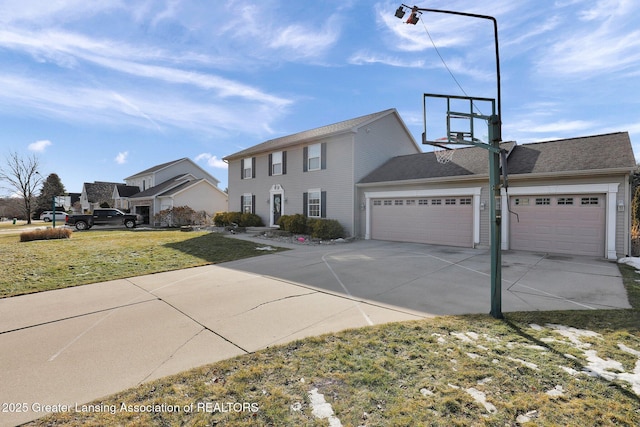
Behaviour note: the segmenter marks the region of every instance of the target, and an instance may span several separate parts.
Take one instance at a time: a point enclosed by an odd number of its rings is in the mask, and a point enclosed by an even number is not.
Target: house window
[[[574,199],[572,198],[568,198],[562,197],[557,199],[557,204],[560,205],[573,205],[574,203]]]
[[[318,218],[321,217],[321,191],[318,190],[308,191],[308,196],[307,207],[308,217]]]
[[[432,199],[431,202],[432,205],[440,205],[442,204],[442,200],[440,199]]]
[[[599,198],[597,197],[584,197],[582,198],[581,199],[581,205],[598,205],[599,203]]]
[[[546,197],[542,197],[544,198],[536,198],[535,204],[538,205],[550,205],[550,198]]]
[[[402,206],[403,204],[403,200],[399,199],[395,199],[397,200],[394,200],[394,205],[397,206]]]
[[[471,205],[472,203],[472,199],[470,198],[463,198],[461,199],[460,200],[460,205]]]
[[[456,199],[445,199],[445,204],[448,205],[456,205]]]
[[[244,194],[242,197],[242,212],[245,213],[253,213],[253,200],[254,198],[252,194]]]
[[[282,151],[280,152],[276,152],[269,155],[269,165],[270,163],[269,175],[282,175],[286,174],[286,152]]]
[[[320,170],[321,166],[321,144],[315,144],[308,147],[307,168],[308,171]]]
[[[248,179],[255,178],[255,158],[246,158],[242,160],[242,179]]]
[[[515,205],[518,206],[528,206],[529,204],[529,199],[527,198],[516,198],[515,201]]]

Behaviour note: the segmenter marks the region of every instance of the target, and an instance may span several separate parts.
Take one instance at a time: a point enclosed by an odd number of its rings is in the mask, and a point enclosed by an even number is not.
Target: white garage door
[[[374,199],[372,204],[371,223],[372,239],[447,245],[467,247],[473,247],[473,216],[472,197],[439,197],[435,198],[398,198]]]
[[[518,214],[519,222],[513,214],[510,218],[510,249],[584,255],[603,256],[605,241],[605,195],[592,195],[528,196],[511,197],[511,210]]]

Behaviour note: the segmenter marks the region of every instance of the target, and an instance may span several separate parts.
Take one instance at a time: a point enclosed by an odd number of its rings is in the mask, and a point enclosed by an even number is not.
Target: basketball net
[[[452,161],[453,156],[456,149],[449,149],[439,145],[434,145],[434,153],[439,164],[446,164]],[[444,140],[446,141],[446,137]]]

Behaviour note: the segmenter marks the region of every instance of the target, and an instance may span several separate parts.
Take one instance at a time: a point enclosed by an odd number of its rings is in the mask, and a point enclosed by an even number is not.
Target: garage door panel
[[[604,255],[605,225],[604,195],[570,195],[548,197],[550,203],[536,205],[536,200],[542,199],[538,196],[518,196],[511,199],[512,210],[518,214],[519,220],[511,221],[510,230],[510,248],[515,249],[599,256]],[[518,205],[518,199],[528,199],[530,204],[525,206]]]
[[[384,200],[374,201],[372,209],[371,221],[372,239],[435,244],[469,247],[473,246],[473,210],[471,204],[460,204],[460,198],[448,202],[456,204],[446,204],[446,197],[434,199],[403,199],[401,203],[389,198],[386,205]],[[466,203],[470,203],[471,199],[466,199]],[[409,205],[406,200],[410,200]]]

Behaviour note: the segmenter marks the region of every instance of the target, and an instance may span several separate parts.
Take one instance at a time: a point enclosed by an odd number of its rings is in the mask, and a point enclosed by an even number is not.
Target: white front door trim
[[[275,184],[270,188],[269,195],[270,193],[269,200],[269,208],[270,212],[269,217],[269,223],[270,227],[278,227],[280,226],[274,223],[274,195],[279,194],[280,196],[280,216],[284,215],[284,206],[285,202],[284,193],[284,188],[279,184]]]
[[[503,187],[501,190],[502,222],[502,240],[501,245],[503,250],[509,249],[509,235],[511,215],[506,208],[508,205],[508,196],[537,195],[582,194],[605,194],[606,198],[606,224],[605,228],[606,232],[605,253],[603,256],[610,260],[617,260],[616,247],[616,200],[620,183],[610,183],[608,184],[589,184],[567,185],[530,186],[526,187],[509,187],[508,194]],[[512,209],[517,213],[517,209]]]
[[[473,196],[473,240],[474,246],[480,243],[480,203],[481,187],[469,187],[465,188],[452,188],[403,190],[373,191],[365,192],[365,240],[371,240],[371,200],[382,198],[404,198],[435,197],[458,196]]]

